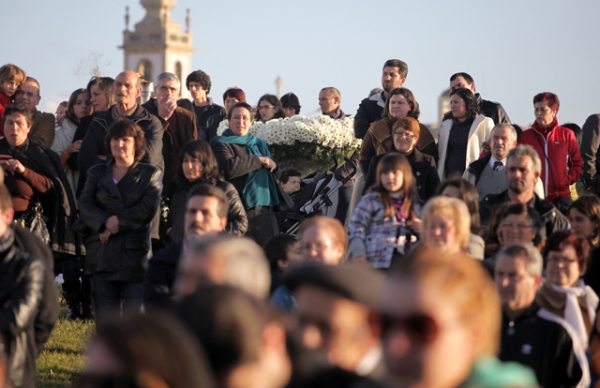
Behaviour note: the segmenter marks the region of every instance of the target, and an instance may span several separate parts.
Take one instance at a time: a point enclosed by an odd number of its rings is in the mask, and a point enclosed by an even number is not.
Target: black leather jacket
[[[11,241],[7,244],[7,248],[0,252],[0,306],[0,327],[8,359],[8,377],[16,387],[34,387],[35,382],[37,350],[35,335],[34,322],[41,302],[44,284],[45,268],[42,261],[20,250],[14,243],[14,237],[10,228]]]
[[[127,173],[116,185],[113,180],[111,162],[94,166],[88,172],[88,179],[80,198],[79,205],[82,219],[88,227],[97,232],[103,232],[105,228],[104,224],[110,216],[117,215],[119,222],[119,233],[110,236],[108,243],[102,246],[98,259],[97,273],[102,276],[108,281],[123,281],[140,282],[144,281],[146,262],[149,257],[151,222],[159,210],[160,197],[162,186],[160,179],[161,171],[155,166],[137,162],[132,165]]]

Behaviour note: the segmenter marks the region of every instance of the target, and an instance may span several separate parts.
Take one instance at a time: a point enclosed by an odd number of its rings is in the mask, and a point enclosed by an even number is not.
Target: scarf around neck
[[[275,180],[269,170],[262,167],[249,173],[245,183],[242,195],[243,195],[247,208],[261,207],[265,206],[270,207],[275,206],[279,204],[279,200],[277,188]],[[214,137],[210,142],[211,145],[221,143],[241,145],[246,147],[250,155],[263,156],[272,157],[265,142],[250,132],[244,136],[236,136],[228,127],[221,136]]]
[[[562,287],[557,285],[551,284],[552,288],[556,291],[566,296],[566,300],[564,316],[565,320],[570,324],[577,334],[585,350],[588,346],[589,340],[589,336],[579,304],[578,298],[584,298],[585,300],[590,320],[593,324],[595,321],[596,309],[599,299],[597,295],[592,291],[590,287],[585,285],[583,281],[579,280],[573,287]]]

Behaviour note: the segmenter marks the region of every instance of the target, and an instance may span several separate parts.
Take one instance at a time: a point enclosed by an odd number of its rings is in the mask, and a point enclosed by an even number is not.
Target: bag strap
[[[556,196],[559,197],[559,195],[555,181],[551,170],[550,165],[544,146],[539,138],[537,134],[536,133],[536,138],[538,141],[540,145],[544,155],[547,165],[551,179],[552,179],[555,190]]]

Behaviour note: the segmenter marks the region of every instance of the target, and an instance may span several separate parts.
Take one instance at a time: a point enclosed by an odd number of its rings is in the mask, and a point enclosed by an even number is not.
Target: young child
[[[412,242],[416,242],[416,235],[420,232],[421,222],[420,218],[421,209],[417,199],[415,179],[409,162],[403,154],[392,152],[383,157],[377,166],[376,175],[376,185],[373,190],[362,198],[353,212],[349,227],[349,238],[351,246],[352,255],[355,261],[367,263],[374,268],[387,269],[392,265],[392,259],[403,257],[405,247]]]
[[[279,179],[279,183],[280,185],[286,193],[291,194],[300,190],[301,182],[301,172],[297,170],[292,168],[288,168],[281,173]]]
[[[269,262],[272,277],[271,290],[272,294],[280,284],[285,271],[290,264],[293,265],[302,261],[299,251],[299,244],[295,237],[291,235],[285,235],[281,235],[273,236],[265,243],[264,250]]]
[[[24,71],[18,67],[12,64],[4,64],[0,69],[0,136],[3,137],[4,133],[3,124],[2,124],[5,108],[8,105],[14,100],[15,94],[19,87],[26,80],[26,75]]]

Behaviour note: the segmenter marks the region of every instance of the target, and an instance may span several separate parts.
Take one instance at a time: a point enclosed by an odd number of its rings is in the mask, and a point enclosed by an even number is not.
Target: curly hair
[[[470,119],[474,118],[481,113],[477,98],[470,89],[462,88],[458,88],[451,91],[450,96],[456,95],[462,99],[465,103],[465,106],[467,111],[466,116]]]
[[[200,84],[205,91],[206,89],[206,94],[209,94],[212,86],[210,76],[201,70],[196,70],[189,74],[186,79],[186,86],[189,90],[190,86],[188,85],[192,82],[196,82]]]

